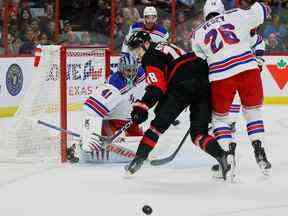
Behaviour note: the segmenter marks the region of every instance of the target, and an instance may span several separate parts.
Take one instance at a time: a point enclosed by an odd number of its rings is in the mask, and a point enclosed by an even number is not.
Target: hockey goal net
[[[98,47],[65,47],[50,45],[52,46],[44,46],[36,52],[35,56],[40,53],[40,61],[38,66],[32,69],[33,77],[29,86],[13,119],[11,127],[7,128],[0,144],[0,161],[19,162],[60,161],[65,162],[67,158],[66,153],[67,144],[74,139],[65,133],[40,125],[38,121],[40,120],[64,129],[75,129],[79,134],[81,125],[81,108],[84,98],[92,94],[94,89],[101,83],[105,81],[110,72],[110,55],[109,49]],[[38,57],[35,57],[35,64]]]

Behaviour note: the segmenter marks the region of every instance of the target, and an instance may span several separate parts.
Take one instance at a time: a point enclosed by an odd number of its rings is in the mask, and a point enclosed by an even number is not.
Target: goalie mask
[[[135,78],[137,74],[138,64],[137,59],[130,55],[125,54],[120,57],[119,64],[119,70],[123,75],[125,78],[131,81],[133,81]]]

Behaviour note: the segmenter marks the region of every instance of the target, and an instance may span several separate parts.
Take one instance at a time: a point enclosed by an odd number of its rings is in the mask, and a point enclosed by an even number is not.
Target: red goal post
[[[71,57],[71,58],[76,57],[88,57],[86,56],[95,57],[104,57],[105,70],[102,71],[105,72],[105,80],[108,80],[107,79],[110,74],[110,58],[111,54],[109,48],[105,47],[90,47],[92,46],[86,47],[82,46],[76,47],[75,46],[71,47],[66,46],[62,46],[60,49],[60,53],[61,57],[60,56],[61,74],[60,88],[61,90],[61,120],[60,127],[66,130],[67,128],[67,113],[68,109],[67,102],[67,72],[68,58]],[[63,132],[61,132],[61,162],[66,162],[67,160],[66,150],[67,148],[67,133]],[[78,51],[81,50],[90,50],[92,49],[96,49],[91,52],[86,53],[84,51],[83,53]]]

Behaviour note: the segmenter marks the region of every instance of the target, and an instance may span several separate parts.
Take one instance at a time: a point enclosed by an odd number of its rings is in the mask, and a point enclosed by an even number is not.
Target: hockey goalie
[[[124,162],[129,161],[135,155],[122,151],[122,147],[127,150],[136,151],[138,142],[143,134],[142,128],[137,124],[132,124],[125,132],[124,136],[120,136],[116,141],[114,147],[107,148],[103,145],[103,141],[99,135],[104,137],[108,137],[112,135],[129,121],[132,105],[135,101],[143,96],[145,85],[145,75],[143,69],[138,68],[138,64],[136,59],[130,55],[122,55],[119,60],[118,71],[110,76],[106,83],[99,85],[93,95],[86,99],[84,103],[84,113],[82,121],[82,133],[83,137],[79,145],[74,144],[68,148],[67,153],[68,160],[72,162],[78,162],[79,158],[82,162],[96,161],[101,162]]]

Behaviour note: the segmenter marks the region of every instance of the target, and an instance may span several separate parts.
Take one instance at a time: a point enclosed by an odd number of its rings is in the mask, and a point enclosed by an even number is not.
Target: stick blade
[[[158,166],[163,165],[167,163],[168,163],[173,160],[174,157],[166,157],[168,158],[156,159],[151,161],[150,164],[153,166]]]

